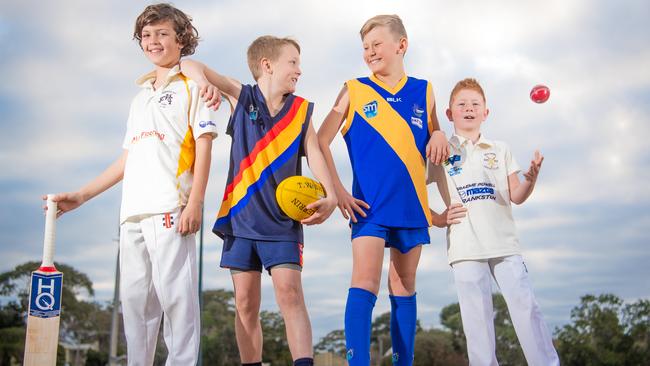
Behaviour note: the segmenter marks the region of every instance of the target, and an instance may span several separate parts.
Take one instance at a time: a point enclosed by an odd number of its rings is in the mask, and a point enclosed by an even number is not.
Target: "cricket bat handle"
[[[53,201],[54,194],[47,194],[47,207],[45,225],[45,229],[42,264],[40,269],[47,271],[56,271],[53,260],[54,255],[55,243],[56,227],[57,203]]]

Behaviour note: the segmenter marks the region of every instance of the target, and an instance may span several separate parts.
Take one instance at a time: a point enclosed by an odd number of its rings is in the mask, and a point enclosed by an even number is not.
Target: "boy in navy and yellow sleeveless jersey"
[[[264,36],[255,40],[248,49],[248,63],[257,85],[243,85],[237,81],[219,74],[194,61],[184,61],[182,69],[205,85],[214,84],[230,103],[233,112],[226,131],[232,138],[230,165],[226,189],[213,231],[224,240],[221,262],[221,266],[230,269],[235,290],[236,320],[235,329],[242,365],[262,365],[262,334],[259,317],[261,297],[261,274],[263,267],[272,275],[276,299],[284,319],[289,346],[295,365],[305,366],[313,365],[312,336],[301,285],[303,239],[302,224],[320,224],[330,215],[337,202],[332,183],[311,122],[313,103],[293,94],[300,73],[300,48],[293,39]],[[317,209],[312,216],[300,222],[293,221],[281,212],[275,198],[275,191],[280,182],[290,176],[301,175],[301,156],[306,156],[313,174],[324,186],[328,196],[307,207]]]
[[[222,203],[213,229],[220,237],[229,236],[242,237],[253,239],[303,243],[302,225],[283,214],[276,202],[275,189],[284,178],[294,175],[301,175],[301,159],[305,154],[303,145],[313,110],[313,103],[292,94],[288,95],[281,110],[273,118],[269,113],[264,97],[258,86],[243,85],[237,104],[229,122],[227,132],[237,144],[232,145],[229,173]],[[267,214],[260,215],[261,211]]]
[[[389,287],[391,306],[391,333],[394,365],[412,365],[417,314],[415,290],[415,275],[422,245],[429,243],[428,229],[431,224],[431,216],[428,204],[425,177],[426,161],[429,156],[437,165],[448,155],[446,138],[439,130],[432,88],[429,82],[405,75],[403,60],[408,44],[406,32],[400,18],[395,15],[379,15],[368,20],[361,29],[365,60],[373,76],[354,79],[347,82],[319,131],[319,142],[332,174],[340,208],[345,218],[351,218],[353,261],[352,283],[348,293],[345,315],[347,358],[350,365],[369,365],[372,312],[379,287],[383,258],[384,247],[390,247]],[[341,132],[346,142],[354,176],[351,195],[346,191],[337,175],[329,145],[345,119]]]

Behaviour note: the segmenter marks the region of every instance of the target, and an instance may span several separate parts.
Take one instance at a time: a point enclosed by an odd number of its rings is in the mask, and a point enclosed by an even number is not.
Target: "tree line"
[[[581,296],[580,303],[570,312],[570,323],[554,330],[554,341],[563,365],[650,365],[650,300],[644,298],[629,303],[612,294],[590,295]],[[84,365],[107,365],[108,357],[112,304],[92,301],[94,293],[89,277],[66,264],[56,263],[57,268],[64,273],[63,303],[60,340],[72,344],[96,344],[98,350],[87,351]],[[0,350],[0,366],[22,364],[25,335],[25,322],[28,303],[30,272],[40,264],[28,261],[0,275]],[[219,289],[203,291],[202,324],[202,365],[239,366],[239,361],[234,326],[234,295],[232,291]],[[440,328],[423,329],[418,322],[415,346],[415,366],[467,365],[466,347],[458,303],[453,303],[443,308],[440,314]],[[501,365],[525,365],[526,363],[511,322],[504,299],[499,295],[494,295],[495,325],[497,340],[497,356]],[[291,365],[291,360],[281,315],[277,312],[261,311],[261,321],[264,334],[263,359],[272,365]],[[390,313],[384,313],[375,318],[372,325],[373,333],[371,352],[373,365],[391,366]],[[345,358],[345,339],[343,329],[328,332],[315,346],[315,353],[329,352]],[[154,364],[163,366],[166,354],[161,330]],[[126,352],[124,335],[120,327],[118,355]],[[64,365],[63,349],[59,347],[59,364]]]

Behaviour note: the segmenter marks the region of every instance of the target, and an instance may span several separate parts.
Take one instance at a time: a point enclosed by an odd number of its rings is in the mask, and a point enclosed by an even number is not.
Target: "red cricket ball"
[[[533,87],[530,93],[530,97],[532,101],[539,104],[545,102],[549,99],[550,95],[550,90],[547,86],[543,85],[540,84]]]

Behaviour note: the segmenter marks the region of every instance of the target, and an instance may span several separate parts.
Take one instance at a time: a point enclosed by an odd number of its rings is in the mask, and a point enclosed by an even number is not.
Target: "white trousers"
[[[454,277],[458,295],[462,321],[467,343],[469,362],[471,366],[498,366],[495,351],[496,347],[495,338],[494,315],[492,297],[491,278],[494,278],[505,299],[512,322],[526,359],[529,365],[538,366],[560,365],[558,356],[552,342],[552,338],[544,321],[538,304],[535,299],[524,262],[520,254],[486,260],[466,261],[457,262],[452,265]]]
[[[168,214],[154,215],[135,221],[127,221],[121,225],[120,252],[120,291],[125,333],[127,341],[128,366],[149,366],[153,364],[160,322],[164,314],[163,334],[168,353],[166,365],[194,366],[197,362],[200,339],[200,319],[198,295],[198,276],[197,272],[195,235],[182,236],[176,231],[180,216],[180,209]]]

